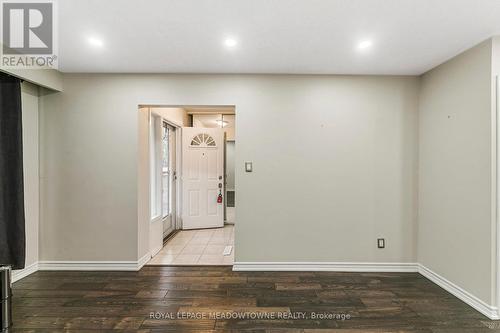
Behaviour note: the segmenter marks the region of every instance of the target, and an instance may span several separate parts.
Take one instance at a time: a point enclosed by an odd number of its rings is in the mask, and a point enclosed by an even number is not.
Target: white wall
[[[190,125],[189,115],[185,109],[177,107],[151,107],[150,109],[156,114],[161,116],[162,118],[167,120],[175,125],[182,127],[186,127]]]
[[[138,189],[137,179],[138,149],[138,103],[134,103],[134,113],[127,113],[123,102],[135,95],[123,96],[119,81],[112,85],[98,80],[87,80],[84,75],[80,82],[89,89],[78,89],[79,85],[72,85],[68,79],[63,79],[70,89],[60,93],[46,92],[40,97],[41,117],[41,175],[40,260],[73,260],[77,261],[122,260],[136,260],[138,251],[137,228],[138,209],[137,203]]]
[[[47,260],[136,260],[148,252],[149,224],[141,215],[149,205],[145,196],[138,197],[138,189],[143,193],[147,176],[138,161],[144,155],[138,144],[138,128],[142,128],[137,105],[235,105],[237,114],[236,189],[238,193],[238,225],[236,229],[236,261],[325,261],[414,262],[416,258],[416,184],[418,79],[413,77],[280,76],[250,75],[95,75],[67,74],[63,76],[64,93],[42,96],[43,122],[42,131],[44,152],[42,185],[43,196],[41,258]],[[254,161],[254,173],[243,173],[243,161]],[[376,237],[386,237],[387,249],[376,249]]]
[[[192,114],[192,127],[218,128],[221,124],[217,124],[217,120],[222,120],[222,116],[225,122],[227,122],[223,129],[225,134],[228,141],[235,141],[235,114]]]
[[[430,71],[422,77],[421,84],[419,115],[419,206],[418,261],[438,274],[459,286],[489,304],[494,304],[493,287],[495,273],[494,252],[494,226],[495,220],[492,196],[494,180],[492,176],[495,172],[493,139],[496,135],[492,129],[494,118],[491,89],[492,77],[491,65],[492,41],[488,40]]]
[[[25,266],[27,267],[38,262],[39,250],[39,132],[38,87],[25,81],[21,86],[23,135],[23,157],[24,191],[25,221],[26,253],[26,257]]]

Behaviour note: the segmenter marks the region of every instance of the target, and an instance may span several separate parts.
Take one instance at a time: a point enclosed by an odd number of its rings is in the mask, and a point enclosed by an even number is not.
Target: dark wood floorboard
[[[14,332],[135,332],[144,333],[167,332],[270,332],[325,333],[329,332],[348,333],[489,333],[500,332],[500,324],[490,320],[442,289],[416,273],[348,273],[326,272],[234,272],[228,266],[192,267],[172,267],[147,266],[138,272],[37,272],[15,283],[13,287]],[[151,312],[160,315],[196,314],[199,318],[151,318]],[[345,318],[311,318],[315,314],[339,314]],[[226,317],[246,313],[250,318]],[[214,312],[225,316],[214,316]]]

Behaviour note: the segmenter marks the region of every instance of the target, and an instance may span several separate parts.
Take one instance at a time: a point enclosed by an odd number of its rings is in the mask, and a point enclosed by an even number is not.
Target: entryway
[[[234,261],[234,225],[226,225],[222,228],[190,230],[182,230],[175,234],[172,239],[168,240],[163,248],[148,264],[153,265],[232,265]]]
[[[151,218],[149,244],[152,258],[148,264],[153,265],[232,265],[234,261],[234,226],[236,222],[235,203],[235,166],[234,162],[235,150],[235,108],[231,106],[187,106],[177,107],[150,106],[141,108],[141,112],[149,112],[149,133],[150,194]]]

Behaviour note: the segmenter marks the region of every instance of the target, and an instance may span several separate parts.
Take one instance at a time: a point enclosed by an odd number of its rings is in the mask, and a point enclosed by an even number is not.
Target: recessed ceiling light
[[[95,37],[90,37],[87,39],[89,44],[94,47],[102,47],[104,46],[104,42],[100,39]]]
[[[232,48],[236,47],[238,43],[236,39],[232,38],[226,38],[224,42],[224,45],[228,48]]]
[[[365,50],[371,48],[373,45],[373,41],[369,40],[362,40],[358,45],[358,49],[361,50]]]

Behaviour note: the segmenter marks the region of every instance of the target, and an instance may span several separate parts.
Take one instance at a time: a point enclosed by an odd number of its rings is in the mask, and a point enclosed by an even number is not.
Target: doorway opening
[[[235,153],[236,149],[235,134],[235,106],[183,106],[177,107],[149,106],[149,145],[150,185],[150,244],[151,259],[147,265],[232,265],[234,261],[234,228],[236,221]]]

